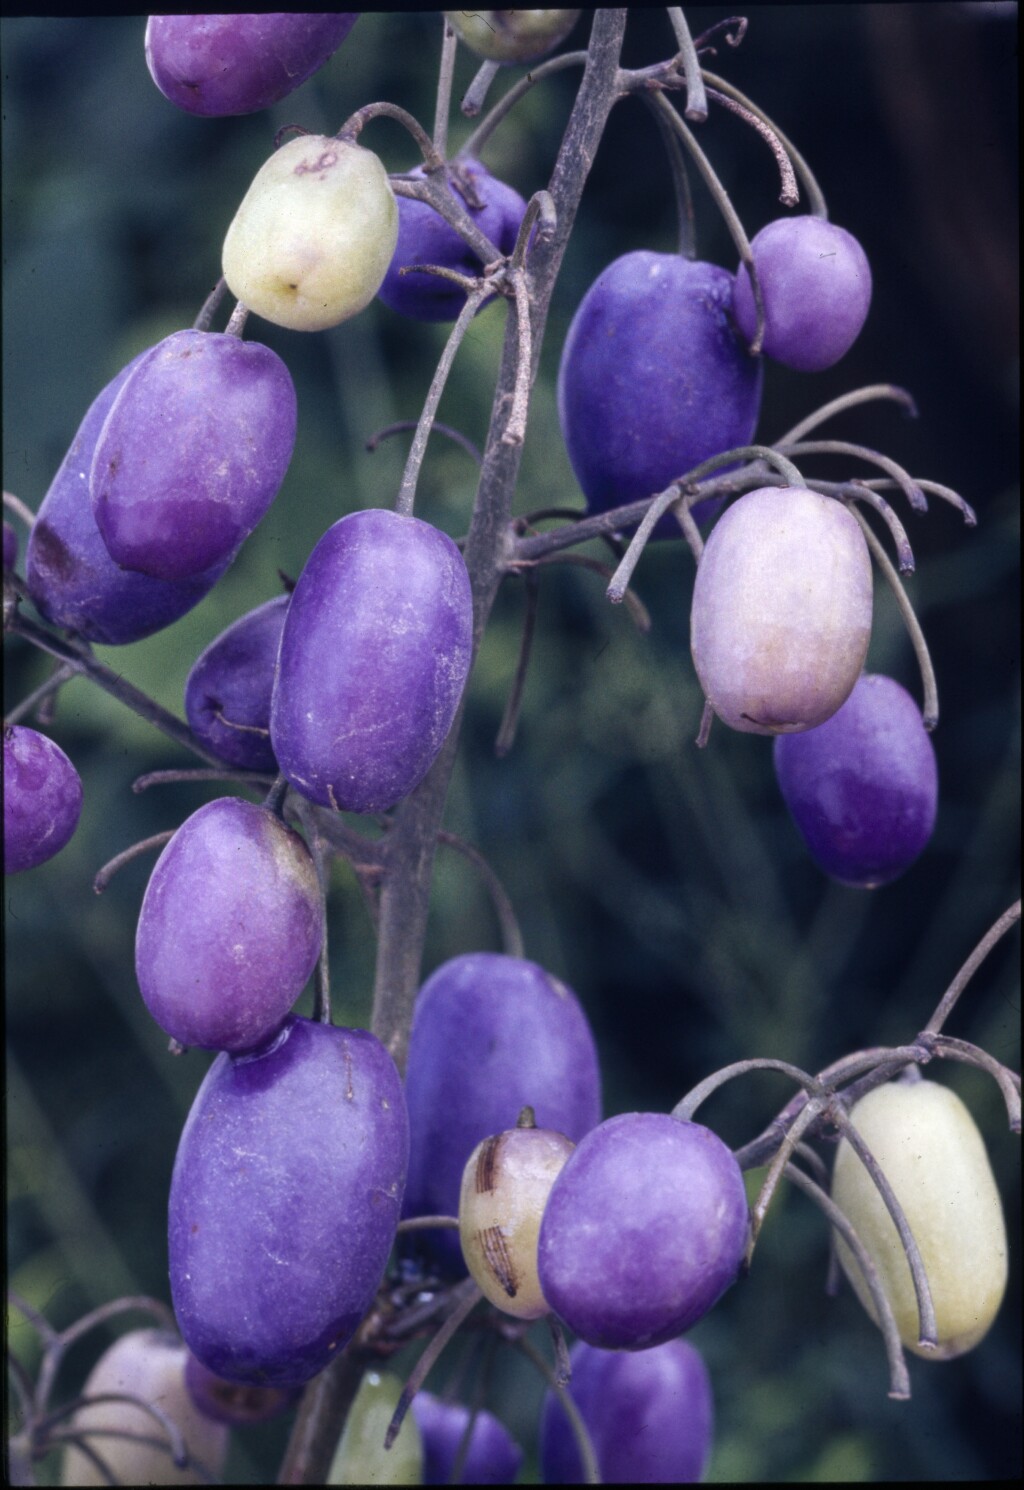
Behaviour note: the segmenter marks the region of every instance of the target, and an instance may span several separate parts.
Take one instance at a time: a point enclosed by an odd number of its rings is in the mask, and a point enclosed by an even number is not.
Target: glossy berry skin
[[[128,1402],[108,1401],[78,1408],[71,1421],[76,1429],[115,1430],[157,1440],[153,1444],[98,1432],[85,1438],[86,1445],[98,1454],[115,1477],[114,1483],[125,1485],[198,1485],[216,1482],[223,1472],[228,1450],[228,1428],[211,1421],[196,1408],[185,1387],[187,1349],[173,1332],[147,1327],[120,1336],[102,1355],[86,1379],[82,1394],[93,1397],[109,1394],[127,1394],[158,1407],[179,1429],[191,1462],[181,1469],[173,1464],[170,1436],[157,1419],[141,1407]],[[107,1485],[112,1482],[75,1445],[68,1445],[63,1458],[61,1484],[67,1486]]]
[[[580,14],[579,9],[534,10],[444,11],[446,18],[462,41],[479,57],[504,64],[523,63],[537,60],[555,48],[571,31]]]
[[[600,1077],[594,1040],[584,1011],[572,990],[532,961],[496,953],[473,953],[454,958],[437,969],[420,988],[414,1009],[406,1073],[406,1091],[412,1130],[409,1177],[404,1215],[458,1214],[462,1177],[468,1158],[480,1140],[514,1125],[523,1106],[532,1105],[538,1127],[553,1130],[575,1142],[599,1122],[601,1113]],[[448,1273],[460,1277],[466,1272],[457,1235],[436,1231],[421,1233],[415,1244]]]
[[[557,388],[559,418],[571,464],[592,512],[597,513],[654,495],[707,458],[752,440],[760,409],[762,365],[748,354],[730,325],[734,278],[719,266],[644,250],[623,255],[606,268],[585,295],[570,326],[562,353]],[[665,535],[680,533],[675,519],[668,514],[656,531]]]
[[[443,744],[455,716],[470,667],[472,646],[472,598],[466,564],[453,540],[424,521],[380,508],[349,514],[327,530],[310,555],[293,592],[282,636],[271,714],[271,742],[282,771],[297,790],[317,804],[358,812],[384,811],[412,791],[424,777]]]
[[[184,1379],[189,1400],[206,1419],[229,1426],[244,1426],[269,1420],[285,1411],[297,1398],[297,1390],[250,1385],[226,1381],[212,1372],[190,1352],[186,1352]]]
[[[77,771],[63,750],[50,738],[27,726],[13,725],[4,728],[3,779],[4,832],[4,873],[11,874],[34,868],[55,856],[68,842],[75,832],[83,804],[82,784]]]
[[[873,1182],[846,1138],[837,1149],[831,1192],[834,1201],[853,1224],[878,1271],[883,1289],[891,1304],[902,1344],[929,1360],[948,1360],[974,1348],[986,1334],[1000,1308],[1007,1284],[1007,1240],[1001,1200],[981,1135],[968,1109],[953,1091],[931,1080],[893,1081],[866,1094],[850,1109],[850,1118],[892,1186],[919,1248],[930,1287],[936,1320],[937,1349],[919,1345],[919,1317],[911,1273],[895,1225]],[[852,1251],[837,1234],[838,1258],[862,1305],[877,1323],[875,1306]]]
[[[762,350],[766,356],[795,370],[815,372],[831,367],[849,350],[863,327],[870,305],[872,289],[871,269],[862,247],[849,232],[827,221],[808,215],[770,221],[750,242],[764,301],[765,330]],[[737,272],[734,303],[736,324],[749,344],[756,331],[756,306],[747,267],[741,264]]]
[[[184,691],[185,713],[193,733],[225,762],[242,769],[276,773],[277,765],[269,735],[270,710],[280,639],[290,597],[282,594],[247,613],[221,633],[199,656],[189,672]]]
[[[265,162],[253,180],[228,229],[223,248],[223,272],[230,291],[257,314],[279,326],[302,332],[330,328],[363,309],[377,292],[393,256],[398,230],[397,206],[382,162],[374,153],[354,143],[312,134],[288,140]]]
[[[920,854],[931,837],[937,812],[938,774],[934,748],[915,701],[898,682],[882,675],[863,674],[838,712],[813,730],[777,738],[773,747],[776,776],[789,811],[815,862],[826,873],[844,884],[867,889],[886,884],[902,874]]]
[[[712,1447],[714,1415],[710,1377],[700,1354],[690,1342],[676,1338],[648,1350],[632,1352],[603,1351],[578,1340],[570,1352],[571,1372],[568,1389],[587,1427],[603,1484],[690,1483],[703,1479]],[[572,1429],[557,1396],[549,1390],[544,1401],[540,1431],[540,1460],[545,1484],[584,1484],[583,1461]]]
[[[119,391],[97,440],[89,479],[93,513],[104,543],[116,564],[165,580],[179,581],[195,577],[217,563],[229,561],[269,508],[287,472],[295,441],[297,408],[294,386],[284,362],[267,347],[226,334],[184,330],[168,336],[139,361]]]
[[[377,296],[395,312],[422,321],[455,320],[466,301],[465,291],[441,277],[417,272],[401,273],[407,266],[425,264],[442,266],[469,276],[478,276],[484,266],[458,233],[427,203],[398,196],[398,238],[394,254]],[[480,229],[504,255],[512,252],[527,204],[516,190],[494,177],[479,161],[470,158],[457,161],[448,182],[449,189]],[[408,174],[412,177],[423,179],[424,169],[418,166]],[[468,192],[460,191],[460,175],[469,179]],[[481,205],[472,205],[474,194]]]
[[[408,1152],[408,1122],[401,1083],[390,1056],[370,1032],[336,1027],[290,1016],[280,1034],[255,1053],[217,1056],[196,1096],[180,1141],[171,1182],[169,1206],[169,1249],[172,1302],[186,1344],[209,1369],[229,1380],[281,1387],[299,1386],[323,1369],[348,1342],[370,1305],[382,1277],[399,1216]]]
[[[460,1447],[471,1417],[470,1408],[461,1403],[443,1401],[430,1393],[421,1391],[413,1398],[411,1409],[415,1417],[423,1445],[423,1484],[442,1485],[450,1483]],[[482,1410],[477,1414],[460,1476],[456,1483],[471,1484],[512,1484],[524,1459],[522,1451],[501,1422],[489,1412]]]
[[[744,494],[721,514],[708,536],[694,581],[690,632],[693,661],[703,689],[716,714],[733,729],[759,734],[778,734],[811,729],[827,720],[850,695],[865,662],[871,629],[873,595],[871,562],[866,542],[854,516],[839,502],[801,487],[769,487]]]
[[[737,1279],[748,1237],[748,1210],[742,1174],[730,1149],[709,1129],[659,1113],[628,1113],[606,1120],[580,1141],[553,1184],[540,1228],[538,1258],[541,1288],[550,1307],[579,1337],[602,1349],[647,1349],[675,1337],[696,1323]]]
[[[323,907],[315,867],[303,840],[267,808],[226,796],[200,808],[181,825],[160,855],[145,892],[136,933],[135,962],[140,989],[151,1014],[168,1034],[185,1046],[240,1051],[261,1043],[279,1028],[313,971],[323,941]]]
[[[97,644],[122,645],[144,638],[179,619],[205,596],[228,567],[230,557],[192,578],[173,582],[121,569],[112,559],[95,521],[90,495],[89,481],[96,444],[114,402],[128,378],[153,349],[147,349],[121,370],[93,401],[40,507],[26,548],[26,582],[34,603],[47,620]]]
[[[169,100],[190,113],[201,116],[241,115],[265,109],[288,95],[323,66],[348,35],[359,13],[269,13],[213,15],[155,15],[148,18],[145,39],[146,62],[155,84]]]

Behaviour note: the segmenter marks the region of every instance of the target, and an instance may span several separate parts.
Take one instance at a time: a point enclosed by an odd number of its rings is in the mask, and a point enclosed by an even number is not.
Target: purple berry
[[[424,1456],[423,1483],[427,1485],[442,1485],[452,1483],[452,1475],[471,1416],[470,1408],[459,1402],[446,1402],[427,1392],[419,1391],[413,1399],[412,1410],[421,1436]],[[459,1478],[454,1483],[473,1484],[512,1484],[523,1461],[523,1452],[500,1421],[489,1412],[483,1410],[477,1413]]]
[[[871,632],[873,590],[870,554],[855,517],[838,501],[800,487],[766,487],[744,494],[718,518],[705,544],[694,583],[690,629],[693,660],[701,685],[716,714],[733,729],[760,734],[780,734],[810,729],[826,721],[848,697],[863,667]]]
[[[552,1310],[581,1338],[602,1349],[647,1349],[679,1335],[699,1320],[738,1278],[748,1237],[748,1210],[742,1174],[730,1149],[710,1129],[658,1113],[630,1113],[608,1119],[583,1138],[556,1178],[541,1223],[538,1258],[541,1288]]]
[[[184,1374],[185,1385],[190,1401],[206,1419],[230,1426],[242,1426],[265,1421],[279,1415],[293,1403],[297,1394],[295,1389],[268,1387],[228,1381],[211,1372],[190,1350],[186,1355]]]
[[[297,410],[295,389],[285,364],[270,348],[226,334],[185,330],[165,338],[135,365],[116,397],[97,440],[89,478],[94,517],[110,555],[118,565],[166,580],[183,581],[231,558],[268,509],[285,476],[295,442]]]
[[[472,597],[466,565],[455,543],[441,531],[416,518],[374,508],[340,518],[317,542],[293,591],[283,631],[271,713],[271,741],[280,767],[296,790],[316,803],[355,812],[376,812],[389,808],[419,785],[441,748],[453,721],[469,671],[472,647]]]
[[[686,1340],[674,1339],[648,1350],[632,1352],[603,1351],[578,1340],[570,1354],[572,1375],[567,1387],[589,1433],[603,1484],[695,1483],[704,1476],[711,1450],[713,1430],[713,1400],[709,1375],[700,1353]],[[575,1436],[557,1396],[550,1390],[545,1398],[540,1431],[540,1459],[545,1484],[583,1484],[583,1464]]]
[[[575,1142],[599,1122],[601,1113],[600,1075],[593,1036],[581,1005],[571,989],[531,961],[495,953],[474,953],[457,957],[440,966],[420,989],[414,1009],[406,1074],[406,1092],[412,1127],[409,1175],[404,1215],[458,1214],[463,1171],[472,1151],[484,1138],[514,1127],[523,1105],[533,1106],[538,1127],[559,1132]],[[457,1233],[424,1232],[416,1244],[449,1273],[466,1273]]]
[[[873,888],[899,877],[920,854],[931,837],[937,811],[938,779],[934,748],[915,701],[899,683],[885,676],[862,674],[846,702],[826,722],[804,733],[776,738],[773,760],[782,795],[812,856],[823,871],[846,885]]]
[[[164,1030],[183,1045],[235,1051],[248,1049],[266,1040],[283,1022],[315,967],[323,939],[323,904],[315,867],[303,840],[267,808],[227,796],[202,807],[183,823],[160,855],[147,886],[137,928],[135,955],[137,978],[147,1008]]]
[[[13,569],[17,561],[18,549],[18,539],[16,531],[5,519],[3,525],[3,569]]]
[[[155,15],[148,18],[145,40],[146,61],[155,84],[169,100],[193,114],[203,116],[241,115],[265,109],[288,95],[324,65],[348,34],[360,13],[267,13],[214,15]]]
[[[770,221],[752,240],[751,247],[763,296],[765,324],[763,351],[766,356],[796,370],[812,372],[829,368],[843,357],[859,335],[868,314],[872,290],[870,266],[862,247],[849,232],[823,219],[806,215]],[[741,264],[737,273],[734,300],[736,324],[749,344],[756,331],[756,306],[747,267]]]
[[[399,229],[396,250],[377,297],[397,313],[423,321],[455,320],[466,301],[465,291],[441,277],[418,272],[400,273],[405,266],[425,264],[443,266],[469,276],[478,276],[484,266],[458,233],[427,203],[398,196]],[[448,189],[459,199],[482,232],[506,255],[512,252],[527,205],[519,193],[490,174],[478,160],[468,158],[455,162],[448,179]],[[417,167],[407,174],[423,180],[424,167]],[[474,195],[481,205],[473,206]]]
[[[279,644],[290,597],[283,594],[247,613],[221,633],[198,657],[187,678],[184,695],[185,712],[192,732],[224,761],[242,769],[276,773],[277,765],[269,734],[270,711]]]
[[[280,1387],[300,1386],[325,1367],[349,1341],[372,1302],[385,1268],[399,1217],[408,1154],[408,1121],[400,1078],[389,1055],[369,1031],[335,1027],[292,1016],[272,1042],[250,1055],[219,1054],[198,1092],[181,1137],[171,1182],[169,1209],[169,1252],[172,1301],[184,1341],[207,1368],[228,1380]]]
[[[31,869],[55,856],[73,836],[81,813],[83,798],[82,784],[77,771],[63,750],[52,740],[29,727],[14,725],[4,728],[3,777],[4,830],[4,872],[11,874]]]
[[[152,349],[148,349],[130,362],[100,393],[90,407],[40,507],[26,550],[26,582],[34,603],[47,620],[92,642],[113,645],[127,644],[150,635],[180,618],[204,597],[229,566],[226,558],[193,578],[173,582],[121,569],[110,556],[96,523],[89,494],[89,477],[95,448],[110,409],[126,381]]]
[[[566,338],[558,378],[558,411],[570,460],[591,512],[598,512],[655,495],[702,460],[752,440],[760,407],[762,368],[739,341],[730,323],[734,278],[719,266],[652,251],[635,251],[617,259],[604,270],[582,299]],[[679,535],[678,525],[670,515],[659,524],[658,533]]]

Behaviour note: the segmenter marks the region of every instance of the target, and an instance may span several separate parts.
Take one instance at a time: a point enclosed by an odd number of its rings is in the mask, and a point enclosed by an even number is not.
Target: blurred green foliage
[[[681,543],[652,546],[633,581],[655,622],[645,637],[605,601],[600,577],[565,565],[544,570],[535,650],[515,749],[500,761],[492,749],[515,664],[524,603],[520,581],[506,583],[473,676],[446,826],[481,848],[513,898],[530,954],[576,988],[597,1031],[609,1113],[668,1106],[715,1066],[760,1053],[816,1068],[859,1046],[903,1041],[921,1027],[956,968],[1017,891],[1019,782],[1015,25],[1006,5],[755,6],[745,43],[710,62],[760,103],[811,160],[837,221],[859,237],[872,261],[876,297],[863,337],[839,366],[813,379],[769,366],[760,436],[770,439],[838,392],[886,379],[910,388],[921,410],[915,423],[882,404],[850,412],[833,428],[963,492],[980,514],[973,532],[944,504],[908,523],[919,566],[910,588],[933,650],[940,690],[940,812],[933,844],[906,877],[871,895],[830,884],[811,865],[777,795],[767,741],[715,728],[706,752],[693,747],[701,706],[686,643],[692,564]],[[284,123],[331,132],[360,104],[385,97],[432,122],[437,13],[368,13],[325,71],[267,114],[211,121],[181,114],[154,89],[142,57],[143,18],[14,18],[3,21],[4,485],[36,509],[89,401],[135,352],[191,322],[218,275],[220,243],[237,203]],[[51,730],[79,766],[87,798],[79,833],[55,861],[5,883],[9,1280],[59,1327],[111,1296],[141,1290],[166,1298],[165,1199],[178,1133],[209,1058],[197,1051],[175,1060],[137,996],[133,929],[152,856],[130,863],[98,900],[90,888],[97,868],[130,843],[174,825],[217,792],[209,783],[130,790],[140,772],[185,763],[182,753],[84,680],[62,690]],[[826,1227],[801,1196],[778,1195],[751,1273],[693,1333],[712,1370],[719,1422],[711,1478],[741,1480],[1012,1478],[1020,1469],[1020,1241],[1018,1149],[993,1086],[959,1067],[938,1072],[968,1099],[989,1144],[1011,1230],[1011,1292],[981,1348],[949,1366],[911,1361],[912,1402],[890,1403],[882,1343],[848,1291],[826,1298]],[[99,654],[177,713],[193,658],[230,621],[275,593],[337,515],[394,499],[408,436],[363,449],[376,429],[417,415],[447,328],[406,322],[377,304],[334,331],[312,337],[251,325],[290,365],[300,397],[298,448],[280,497],[227,576],[193,613],[149,641]],[[582,502],[558,433],[553,390],[561,342],[578,300],[604,263],[633,247],[672,249],[676,232],[670,180],[651,116],[634,100],[615,111],[596,161],[555,298],[531,413],[517,512]],[[485,163],[527,195],[546,183],[579,75],[573,69],[531,91],[483,151]],[[350,872],[338,864],[330,887],[331,964],[340,1021],[368,1022],[374,950],[370,923]],[[774,167],[761,140],[715,107],[699,134],[751,234],[778,211]],[[498,942],[492,910],[470,866],[441,849],[424,966]],[[1015,934],[984,965],[950,1029],[1019,1065],[1019,941]],[[505,313],[492,304],[464,342],[439,417],[483,442]],[[475,486],[470,457],[438,434],[423,469],[417,512],[456,536],[466,530]],[[705,1115],[735,1145],[755,1135],[790,1092],[765,1074],[729,1086]],[[493,1361],[490,1402],[533,1456],[540,1381],[506,1354]],[[911,652],[888,593],[880,590],[869,666],[918,689]],[[287,1427],[276,1424],[249,1435],[231,1459],[233,1481],[272,1479]],[[673,49],[663,10],[631,11],[624,60],[646,65]],[[49,662],[17,640],[5,647],[7,708],[48,676]],[[734,267],[733,248],[705,190],[694,185],[700,256]],[[395,123],[376,121],[362,138],[396,171],[415,164],[411,143]],[[80,1383],[102,1340],[72,1352],[64,1388]],[[9,1342],[32,1370],[34,1338],[13,1314]],[[688,12],[694,34],[730,12],[702,5]],[[459,56],[456,97],[474,70]],[[455,117],[452,150],[471,127]]]

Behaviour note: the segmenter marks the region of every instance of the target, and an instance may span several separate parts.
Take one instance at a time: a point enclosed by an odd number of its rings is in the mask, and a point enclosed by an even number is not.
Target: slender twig
[[[436,97],[433,142],[435,150],[444,159],[447,154],[447,142],[452,84],[457,46],[457,36],[446,16],[442,13],[443,36]]]
[[[986,1051],[968,1042],[942,1035],[937,1035],[930,1037],[922,1036],[936,1057],[955,1060],[972,1066],[985,1072],[993,1078],[999,1087],[1004,1099],[1011,1131],[1019,1134],[1021,1130],[1021,1077]]]
[[[750,1233],[745,1254],[745,1266],[749,1269],[758,1237],[772,1198],[786,1168],[805,1131],[815,1122],[828,1105],[822,1098],[812,1098],[797,1117],[772,1160],[754,1205],[751,1209]]]
[[[495,741],[495,755],[503,758],[511,749],[514,741],[524,694],[526,677],[531,656],[539,597],[539,582],[534,568],[525,568],[521,571],[525,586],[525,599],[523,625],[516,667],[501,723]]]
[[[449,336],[430,385],[407,459],[395,505],[395,511],[404,517],[412,514],[418,478],[437,408],[458,349],[472,320],[480,306],[495,290],[491,284],[481,283],[469,293]]]
[[[513,1343],[528,1359],[556,1395],[569,1423],[577,1444],[583,1468],[583,1484],[601,1484],[600,1468],[588,1429],[571,1394],[565,1384],[526,1336],[517,1336]]]
[[[3,490],[2,498],[4,507],[16,514],[31,531],[36,520],[36,515],[23,500],[7,490]]]
[[[452,1290],[452,1297],[457,1299],[455,1306],[424,1350],[406,1381],[391,1419],[384,1441],[384,1449],[389,1449],[393,1443],[414,1397],[445,1347],[483,1296],[477,1284],[470,1278]]]
[[[890,1372],[889,1398],[906,1401],[911,1395],[909,1375],[893,1310],[874,1263],[852,1224],[827,1193],[796,1166],[791,1164],[786,1169],[787,1178],[812,1198],[825,1214],[834,1229],[841,1234],[855,1256],[877,1311],[877,1322],[884,1339]]]
[[[783,147],[808,197],[809,215],[827,220],[828,212],[824,195],[819,184],[804,157],[787,136],[752,100],[727,80],[704,69],[703,75],[706,84],[710,85],[718,92],[726,95],[768,125]]]
[[[774,443],[780,445],[792,444],[800,440],[831,418],[863,403],[883,399],[887,399],[901,404],[908,416],[917,417],[917,406],[911,394],[897,385],[884,383],[863,386],[829,401],[799,422]]]
[[[933,495],[955,507],[962,515],[965,526],[973,527],[977,526],[977,515],[973,507],[955,490],[932,480],[923,478],[916,478],[916,483],[925,494]],[[899,486],[896,481],[884,478],[871,478],[861,483],[876,489],[887,489]]]
[[[500,99],[477,126],[458,152],[458,157],[476,156],[486,141],[516,103],[537,84],[555,72],[574,66],[583,66],[587,59],[587,51],[581,50],[558,55],[537,66],[533,66]]]
[[[434,143],[413,115],[399,106],[387,101],[378,101],[363,106],[350,115],[336,135],[338,140],[357,141],[365,125],[377,117],[387,117],[401,124],[414,139],[422,154],[427,172],[443,171],[445,163],[443,154],[435,148]]]
[[[796,206],[799,201],[799,191],[792,163],[777,133],[760,112],[747,108],[728,94],[711,89],[707,96],[742,119],[762,138],[772,151],[780,174],[780,189],[779,200],[787,209]]]
[[[848,509],[861,527],[869,548],[891,589],[910,637],[921,674],[923,691],[922,718],[925,729],[930,732],[936,727],[939,717],[939,706],[936,678],[924,634],[899,575],[878,539],[864,518],[851,504]]]
[[[433,426],[434,432],[443,434],[461,446],[474,460],[478,467],[482,464],[482,451],[460,431],[435,419]],[[364,448],[369,453],[374,452],[382,441],[396,434],[417,429],[418,420],[401,420],[384,427],[366,441]]]
[[[682,7],[668,7],[668,15],[674,31],[685,78],[687,98],[685,113],[686,118],[696,123],[705,122],[708,114],[708,102],[696,49]]]
[[[830,493],[848,505],[854,502],[865,502],[880,514],[888,526],[896,549],[899,573],[906,575],[915,572],[915,562],[911,546],[906,531],[894,510],[876,491],[857,481],[829,484]],[[813,481],[808,484],[813,491],[816,485]]]
[[[856,443],[838,440],[821,440],[817,441],[780,442],[775,448],[794,456],[813,454],[840,455],[862,460],[883,470],[905,494],[910,505],[916,512],[923,513],[928,511],[927,499],[920,487],[900,464],[884,454]]]
[[[169,829],[137,842],[111,859],[103,865],[94,877],[93,888],[97,895],[102,894],[115,874],[128,863],[142,854],[164,846],[172,839],[178,829]]]
[[[199,331],[208,331],[218,308],[227,290],[226,280],[222,275],[204,302],[193,324],[193,329]]]
[[[248,308],[242,301],[237,301],[225,328],[225,334],[236,337],[241,338],[250,312]]]
[[[465,93],[460,105],[460,109],[463,115],[469,118],[475,117],[483,106],[492,83],[500,68],[500,63],[489,59],[483,61]]]
[[[1009,930],[1021,919],[1021,902],[1019,898],[1003,912],[980,940],[953,979],[924,1028],[927,1033],[939,1033],[971,979],[992,950]]]
[[[28,695],[5,716],[4,725],[9,726],[15,724],[32,713],[39,704],[52,697],[75,673],[75,668],[63,662],[57,666],[46,681]]]
[[[266,790],[275,780],[268,774],[242,770],[203,768],[159,770],[142,774],[132,782],[132,791],[139,794],[155,785],[197,783],[211,781],[239,783],[257,790]]]
[[[676,202],[678,251],[682,257],[692,260],[697,258],[696,226],[694,208],[685,154],[678,135],[667,121],[663,112],[654,102],[655,94],[645,91],[638,95],[653,114],[669,161],[669,166]]]
[[[500,927],[503,950],[507,956],[522,958],[524,954],[524,942],[512,902],[496,874],[481,852],[454,833],[443,831],[439,833],[439,841],[455,850],[473,866],[483,881],[490,897]]]

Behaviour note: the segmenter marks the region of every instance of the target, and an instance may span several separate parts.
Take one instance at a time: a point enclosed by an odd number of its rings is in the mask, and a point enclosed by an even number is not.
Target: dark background
[[[814,378],[769,366],[759,435],[768,440],[841,391],[886,380],[911,389],[920,408],[916,422],[884,403],[847,413],[827,432],[873,446],[963,493],[979,513],[974,532],[939,501],[927,517],[906,516],[919,567],[909,586],[935,659],[943,717],[935,736],[942,796],[934,841],[907,876],[873,894],[831,885],[809,863],[775,788],[768,741],[715,728],[707,751],[693,747],[701,707],[686,640],[693,563],[680,543],[650,549],[634,582],[655,620],[646,638],[605,601],[600,578],[564,567],[545,573],[536,646],[517,743],[502,761],[492,751],[516,657],[523,593],[513,580],[500,598],[474,676],[446,825],[482,848],[514,900],[530,955],[575,987],[597,1032],[609,1113],[669,1107],[709,1070],[749,1055],[772,1055],[815,1069],[862,1045],[904,1041],[920,1028],[973,944],[1019,891],[1017,40],[1015,5],[753,6],[746,41],[709,62],[757,101],[809,158],[836,221],[859,237],[872,263],[875,301],[860,341],[837,367]],[[285,122],[331,132],[361,103],[387,97],[432,123],[436,14],[367,14],[323,73],[265,115],[207,121],[179,113],[152,85],[142,55],[143,18],[3,21],[4,485],[36,509],[89,401],[137,351],[191,322],[219,272],[220,243],[240,197]],[[86,803],[78,834],[58,859],[5,883],[8,1062],[7,1177],[10,1282],[60,1326],[119,1293],[167,1294],[164,1203],[178,1133],[209,1056],[172,1058],[137,994],[132,957],[135,918],[153,857],[133,862],[98,900],[89,886],[98,866],[132,842],[174,825],[217,792],[208,784],[130,790],[140,772],[187,762],[177,749],[82,679],[62,690],[51,730],[81,771]],[[1020,1157],[995,1088],[975,1071],[937,1071],[967,1099],[986,1138],[1007,1211],[1011,1283],[999,1320],[975,1352],[946,1366],[911,1359],[912,1402],[889,1402],[883,1345],[848,1291],[825,1298],[826,1234],[819,1213],[788,1191],[776,1198],[750,1276],[692,1333],[713,1371],[718,1420],[712,1479],[988,1478],[1020,1472]],[[98,652],[176,712],[196,653],[235,617],[278,591],[278,568],[294,576],[325,526],[344,511],[394,500],[408,437],[365,454],[364,440],[393,419],[416,417],[445,334],[377,306],[316,337],[252,325],[289,363],[300,397],[299,445],[280,498],[216,591],[176,626],[135,646]],[[532,409],[517,511],[581,501],[558,432],[553,392],[560,345],[578,300],[608,260],[633,248],[673,249],[675,205],[656,130],[645,108],[631,100],[614,112],[591,175],[555,299]],[[489,167],[528,195],[546,182],[579,75],[572,70],[530,92],[482,153]],[[1014,932],[983,967],[948,1028],[1019,1066],[1019,938]],[[771,156],[737,118],[714,109],[699,135],[751,235],[779,210]],[[330,897],[332,974],[340,1021],[368,1023],[374,943],[358,892],[339,864]],[[498,946],[494,916],[470,868],[442,851],[424,971],[461,951]],[[482,442],[505,317],[489,307],[462,347],[439,416]],[[438,437],[428,451],[416,511],[456,536],[467,529],[475,472],[465,453]],[[777,1076],[736,1081],[701,1112],[731,1144],[746,1142],[790,1093]],[[869,670],[890,672],[920,697],[912,654],[888,591],[879,588]],[[540,1384],[516,1365],[499,1364],[492,1401],[531,1455]],[[624,61],[644,66],[673,50],[663,10],[632,11]],[[49,662],[17,640],[5,644],[7,707],[46,678]],[[231,1460],[234,1480],[272,1478],[283,1428],[253,1434]],[[709,196],[695,185],[699,255],[733,268],[734,252]],[[395,171],[415,163],[400,127],[380,120],[362,138]],[[72,1356],[64,1384],[70,1392],[104,1343],[98,1334]],[[12,1315],[12,1343],[32,1366],[32,1337]],[[693,34],[731,12],[694,6]],[[864,474],[819,463],[811,475]],[[474,69],[460,56],[457,90]],[[470,127],[456,117],[453,150]]]

